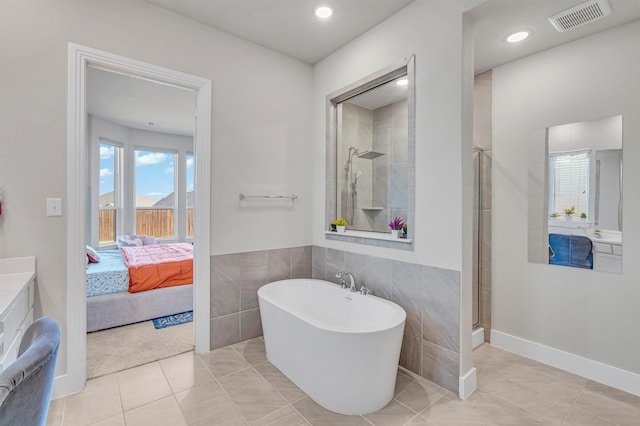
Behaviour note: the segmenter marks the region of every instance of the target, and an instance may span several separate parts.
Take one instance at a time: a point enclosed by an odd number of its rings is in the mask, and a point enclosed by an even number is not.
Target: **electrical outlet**
[[[60,198],[47,198],[47,216],[51,217],[62,216],[62,199]]]

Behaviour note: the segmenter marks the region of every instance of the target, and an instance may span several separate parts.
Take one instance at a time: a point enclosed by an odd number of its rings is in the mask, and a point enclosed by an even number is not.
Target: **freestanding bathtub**
[[[327,281],[308,279],[293,279],[273,282],[260,288],[258,295],[267,359],[315,401],[326,409],[343,414],[364,414],[378,411],[390,402],[393,396],[406,315],[405,311],[394,303],[374,296],[351,292]]]

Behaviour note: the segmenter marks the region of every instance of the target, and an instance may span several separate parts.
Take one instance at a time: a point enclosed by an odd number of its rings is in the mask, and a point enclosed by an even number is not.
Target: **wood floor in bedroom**
[[[637,425],[640,418],[640,398],[485,344],[474,351],[473,360],[478,372],[478,388],[465,402],[433,383],[400,369],[393,399],[387,406],[378,412],[362,416],[347,416],[335,414],[319,406],[284,376],[266,359],[263,339],[256,338],[200,355],[190,352],[88,381],[86,390],[51,402],[47,426],[95,425],[99,426],[262,425],[384,425],[426,425],[433,426],[510,425]]]
[[[154,328],[152,320],[139,323],[93,332],[87,334],[87,378],[90,379],[102,376],[188,352],[194,350],[194,335],[193,322],[159,329]]]

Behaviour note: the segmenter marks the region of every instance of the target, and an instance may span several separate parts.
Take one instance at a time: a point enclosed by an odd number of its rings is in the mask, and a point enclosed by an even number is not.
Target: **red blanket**
[[[160,244],[120,248],[124,262],[128,268],[129,276],[129,292],[133,293],[157,288],[189,284],[193,283],[193,246],[188,243],[177,243],[175,244]]]

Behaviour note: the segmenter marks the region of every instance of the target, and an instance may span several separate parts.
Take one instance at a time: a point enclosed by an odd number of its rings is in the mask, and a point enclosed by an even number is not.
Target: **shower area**
[[[355,97],[338,105],[338,139],[337,162],[338,166],[337,185],[339,193],[337,211],[347,222],[349,229],[378,232],[389,232],[388,222],[395,216],[400,216],[406,220],[408,211],[407,146],[407,99],[388,103],[382,106],[378,104],[369,105]]]
[[[492,170],[492,71],[476,75],[474,89],[474,113],[473,152],[472,156],[473,166],[473,247],[472,263],[473,267],[472,282],[473,286],[472,299],[473,307],[472,318],[474,333],[474,347],[483,341],[490,342],[491,320],[491,258],[492,184],[491,180]]]

